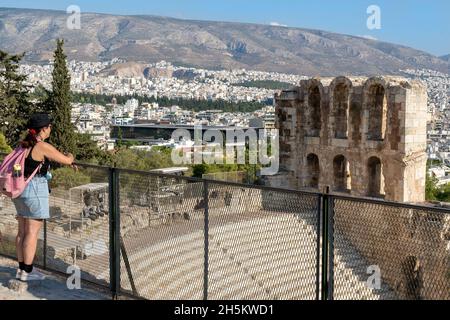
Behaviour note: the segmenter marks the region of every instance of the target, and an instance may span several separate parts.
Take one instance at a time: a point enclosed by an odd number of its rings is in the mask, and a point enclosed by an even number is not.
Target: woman
[[[46,114],[34,114],[31,118],[28,125],[28,133],[25,139],[21,143],[22,147],[29,149],[25,162],[24,175],[26,179],[40,166],[39,170],[26,187],[21,196],[13,200],[15,206],[17,211],[18,229],[18,233],[16,239],[16,249],[19,266],[15,277],[23,281],[40,280],[44,280],[45,276],[33,268],[33,261],[35,256],[39,232],[43,225],[43,221],[50,218],[49,211],[49,200],[48,173],[50,160],[65,165],[73,165],[74,159],[72,154],[64,155],[51,145],[44,141],[50,136],[52,126],[50,117]]]

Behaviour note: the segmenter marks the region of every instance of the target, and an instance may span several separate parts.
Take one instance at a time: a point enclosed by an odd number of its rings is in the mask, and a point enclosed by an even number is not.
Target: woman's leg
[[[18,232],[16,238],[16,253],[19,264],[23,264],[24,262],[23,246],[23,242],[25,234],[25,219],[22,217],[17,217],[18,223]]]
[[[25,237],[23,241],[23,247],[24,265],[32,265],[36,252],[38,238],[40,230],[43,224],[43,220],[25,219]]]

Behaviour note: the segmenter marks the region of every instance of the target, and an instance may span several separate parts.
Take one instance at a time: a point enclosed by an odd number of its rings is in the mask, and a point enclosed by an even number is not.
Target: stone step
[[[191,299],[193,296],[187,293],[193,294],[192,289],[198,295],[199,290],[201,293],[203,282],[203,261],[199,261],[202,262],[195,265],[191,265],[191,269],[185,269],[186,265],[180,266],[183,272],[177,273],[167,274],[164,278],[168,284],[165,288],[160,288],[155,297],[157,299],[164,297],[178,297],[181,299]],[[221,269],[225,269],[230,268],[228,264],[234,262],[224,262],[224,260],[221,256],[217,256],[212,251],[210,254],[210,269],[211,267],[210,275],[216,268]],[[302,274],[304,270],[300,270],[294,268],[296,274]],[[244,274],[243,268],[239,266],[240,273]],[[305,270],[314,272],[315,268],[310,268]],[[185,285],[188,284],[196,283],[195,287]],[[291,270],[288,270],[284,272],[288,275]],[[251,273],[250,269],[249,273]]]
[[[314,231],[314,228],[302,220],[298,220],[291,217],[282,216],[275,218],[271,217],[229,224],[209,230],[211,235],[220,237],[222,235],[223,240],[231,238],[238,232],[242,236],[259,234],[270,231],[273,235],[277,231],[283,231],[282,233],[297,231],[300,234],[305,232],[301,230],[312,229],[307,231]]]
[[[156,255],[161,252],[170,252],[170,248],[176,248],[181,249],[187,245],[197,246],[199,242],[200,243],[204,244],[204,240],[203,232],[197,232],[171,239],[158,243],[134,253],[129,253],[129,261],[131,266],[138,260],[144,260],[149,257]]]
[[[141,262],[141,264],[138,268],[138,270],[149,270],[145,273],[146,277],[138,277],[137,283],[139,283],[146,278],[158,279],[158,277],[162,277],[167,280],[171,278],[177,279],[180,274],[189,276],[189,271],[203,267],[203,250],[186,250],[188,251],[183,250],[183,256],[180,252],[175,256],[175,260],[165,255],[161,257],[153,257]],[[281,268],[291,261],[292,256],[289,253],[295,252],[289,248],[284,248],[283,250],[278,252],[269,254],[269,258],[270,262],[274,262],[273,258],[283,253],[280,259],[281,262],[279,266]],[[213,248],[210,252],[210,265],[213,265],[228,256],[219,253],[222,251],[214,251]],[[313,254],[311,259],[299,261],[297,259],[293,263],[302,265],[306,263],[311,264],[314,268],[316,259]],[[267,265],[268,260],[259,262],[259,265]],[[243,257],[250,263],[251,258]],[[137,270],[133,265],[132,270]],[[249,267],[254,269],[251,263]],[[180,272],[174,272],[173,270],[176,270]],[[239,260],[235,260],[236,264]]]
[[[298,248],[294,248],[287,246],[282,249],[280,249],[276,252],[268,252],[247,250],[243,252],[227,251],[226,255],[220,250],[218,254],[240,265],[241,267],[263,272],[266,270],[274,268],[281,268],[287,264],[289,264],[289,259],[293,264],[306,265],[316,265],[316,258],[315,251],[304,252]]]
[[[244,247],[249,245],[255,247],[262,247],[257,244],[265,243],[269,243],[269,247],[274,244],[278,244],[281,240],[287,242],[291,241],[298,244],[299,247],[303,244],[304,240],[309,238],[311,242],[316,242],[316,236],[312,231],[306,232],[298,230],[289,229],[285,229],[283,233],[277,233],[272,229],[267,230],[262,230],[258,232],[254,232],[249,234],[239,234],[239,239],[237,239],[233,234],[225,236],[222,234],[218,234],[215,230],[209,233],[214,237],[210,240],[210,244],[215,244],[223,247],[223,244],[227,244],[232,247],[234,243],[238,242],[239,246],[243,246]]]
[[[150,250],[143,255],[140,255],[139,260],[130,261],[130,266],[133,274],[138,274],[142,272],[148,272],[151,266],[152,273],[158,273],[160,270],[176,264],[181,264],[190,261],[191,257],[204,256],[204,249],[202,241],[187,243],[185,247],[180,244],[176,244],[174,248],[166,248],[166,250],[161,252],[154,252]]]

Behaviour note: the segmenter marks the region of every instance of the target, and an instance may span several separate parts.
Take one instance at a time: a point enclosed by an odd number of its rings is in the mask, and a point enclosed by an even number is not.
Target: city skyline
[[[300,1],[295,3],[285,0],[275,2],[270,0],[256,1],[252,0],[243,2],[234,0],[222,1],[214,1],[198,0],[188,1],[170,0],[162,2],[133,0],[124,3],[118,2],[108,3],[107,9],[100,1],[90,2],[83,0],[75,1],[42,1],[38,3],[31,1],[19,1],[1,0],[0,7],[5,7],[62,10],[64,12],[69,5],[78,5],[82,12],[90,12],[126,15],[149,15],[166,16],[183,19],[196,20],[225,21],[285,26],[299,28],[316,29],[338,33],[366,37],[383,41],[400,44],[426,51],[437,56],[442,56],[450,53],[450,43],[441,40],[441,35],[450,33],[450,24],[446,16],[450,9],[449,1],[437,0],[429,4],[418,0],[408,1],[390,1],[382,0],[376,1],[360,0],[349,3],[337,3],[329,1],[311,2]],[[381,28],[370,30],[366,24],[371,15],[367,10],[373,4],[380,8]]]

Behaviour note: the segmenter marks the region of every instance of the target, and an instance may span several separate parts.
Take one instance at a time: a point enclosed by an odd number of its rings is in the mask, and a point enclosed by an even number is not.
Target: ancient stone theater
[[[425,201],[426,157],[427,89],[421,82],[398,77],[384,76],[371,78],[355,77],[315,78],[301,81],[300,85],[281,92],[275,95],[277,126],[280,136],[280,171],[278,175],[269,178],[269,183],[273,186],[299,189],[310,188],[322,191],[328,186],[332,192],[340,192],[357,196],[383,198],[394,201],[419,203]]]

